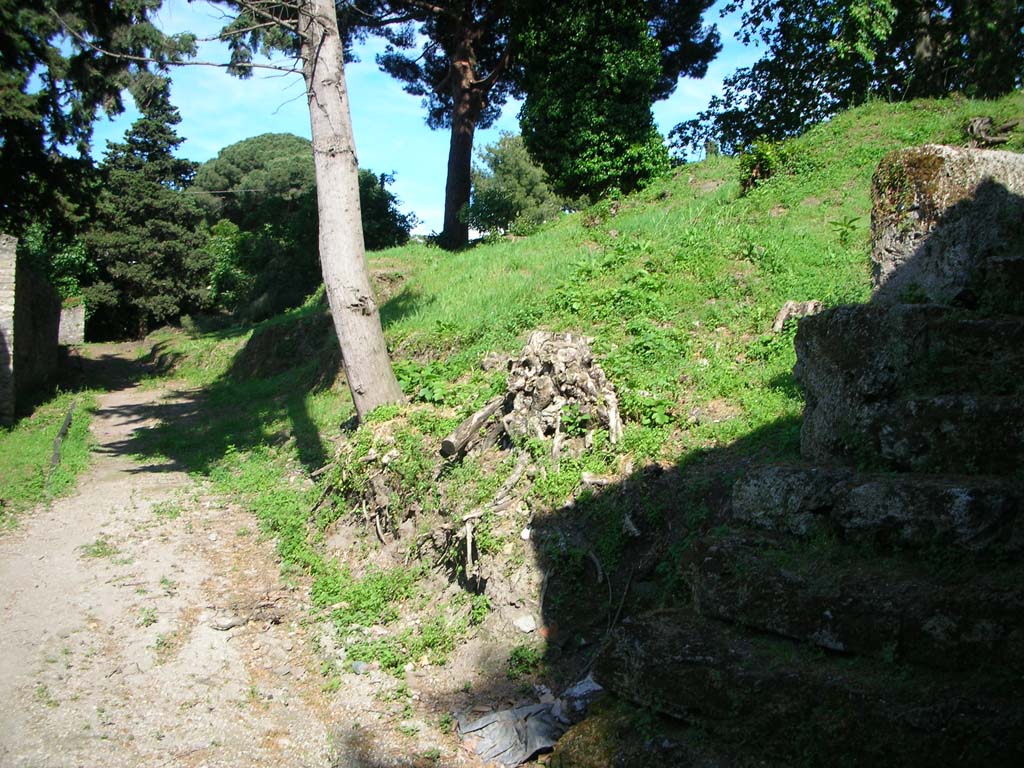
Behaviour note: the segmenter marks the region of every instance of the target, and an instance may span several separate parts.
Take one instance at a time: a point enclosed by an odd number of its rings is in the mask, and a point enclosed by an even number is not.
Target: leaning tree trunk
[[[402,402],[403,396],[391,366],[365,259],[358,184],[358,168],[344,75],[342,42],[339,34],[334,0],[304,0],[300,13],[303,71],[308,96],[319,216],[319,252],[326,292],[341,350],[344,369],[359,419],[378,405]]]

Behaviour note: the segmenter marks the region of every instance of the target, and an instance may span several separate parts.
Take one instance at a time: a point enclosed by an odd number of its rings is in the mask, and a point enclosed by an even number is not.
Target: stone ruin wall
[[[6,235],[0,235],[0,425],[11,425],[14,420],[16,405],[19,399],[30,399],[56,375],[59,359],[59,347],[60,301],[55,291],[47,281],[27,267],[17,264],[16,255],[17,239]]]
[[[16,239],[0,234],[0,425],[9,425],[13,422],[14,406],[13,341],[16,267],[15,261]]]
[[[60,318],[58,338],[59,344],[67,346],[82,345],[85,340],[85,304],[81,302],[75,305],[62,307]]]

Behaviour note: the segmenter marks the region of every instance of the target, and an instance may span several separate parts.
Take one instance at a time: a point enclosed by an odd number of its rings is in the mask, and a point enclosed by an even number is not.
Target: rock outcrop
[[[799,321],[795,375],[807,398],[800,446],[806,464],[763,466],[750,471],[734,485],[726,521],[690,545],[680,567],[692,597],[687,610],[641,617],[617,629],[597,668],[598,681],[619,696],[690,724],[739,755],[790,765],[1024,765],[1024,359],[1024,282],[1012,277],[1024,275],[1024,157],[1007,153],[924,147],[887,156],[875,176],[873,226],[876,294],[867,305],[833,308]]]

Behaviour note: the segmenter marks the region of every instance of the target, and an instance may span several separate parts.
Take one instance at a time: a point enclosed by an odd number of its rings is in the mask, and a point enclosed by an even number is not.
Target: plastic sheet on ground
[[[459,731],[463,739],[476,739],[473,751],[486,761],[499,763],[504,766],[518,766],[540,752],[552,748],[573,722],[577,721],[585,710],[588,702],[602,691],[601,687],[589,676],[566,691],[560,699],[489,713],[470,723],[460,720]]]
[[[467,725],[460,725],[460,731],[463,737],[473,737],[478,739],[474,750],[483,760],[496,761],[505,766],[515,766],[524,762],[540,751],[552,748],[569,727],[570,721],[562,714],[562,702],[557,701],[531,705],[490,713]]]

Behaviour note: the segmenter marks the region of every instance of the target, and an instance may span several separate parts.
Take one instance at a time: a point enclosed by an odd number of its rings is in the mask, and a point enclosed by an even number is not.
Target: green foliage
[[[291,134],[262,134],[232,144],[220,150],[216,157],[202,164],[196,171],[194,187],[210,222],[226,218],[244,231],[253,232],[268,224],[277,229],[285,226],[296,217],[302,218],[300,229],[312,228],[315,237],[315,201],[311,196],[316,186],[311,144],[308,140]]]
[[[856,226],[862,217],[858,216],[846,216],[846,217],[830,222],[833,231],[836,235],[841,245],[845,246],[849,245],[856,231]]]
[[[743,10],[743,24],[736,37],[747,45],[755,41],[767,50],[753,66],[741,68],[725,79],[722,94],[714,96],[698,118],[676,126],[670,134],[678,151],[701,146],[706,139],[717,139],[728,153],[743,150],[760,137],[776,139],[794,135],[846,108],[864,103],[871,96],[897,100],[957,92],[989,98],[1010,92],[1020,85],[1024,54],[1024,7],[1010,0],[986,4],[938,0],[924,5],[916,0],[797,0],[739,0],[726,5],[722,14]]]
[[[354,639],[346,644],[347,655],[350,659],[361,661],[377,661],[383,669],[394,674],[401,672],[405,664],[412,660],[418,660],[425,655],[432,664],[440,664],[444,662],[466,630],[465,622],[450,619],[444,612],[442,611],[415,629],[405,629],[386,636],[370,639]]]
[[[444,404],[451,393],[451,388],[448,383],[450,376],[444,364],[440,361],[423,364],[410,360],[399,360],[394,362],[394,370],[402,389],[410,398],[414,402],[423,402],[438,405]]]
[[[794,147],[789,143],[767,140],[755,141],[748,151],[743,153],[739,159],[740,181],[742,190],[746,191],[760,183],[785,170],[793,161]]]
[[[0,527],[13,524],[19,514],[35,505],[66,494],[74,489],[76,477],[88,466],[90,441],[89,425],[95,400],[94,394],[87,393],[61,394],[36,408],[32,414],[22,419],[11,429],[0,429],[0,510]],[[72,403],[77,403],[68,433],[62,442],[59,464],[51,472],[49,466],[55,438]]]
[[[594,200],[616,188],[628,194],[669,169],[669,158],[654,124],[651,106],[661,73],[660,47],[649,28],[642,1],[595,5],[581,2],[564,4],[559,13],[533,18],[520,37],[524,89],[527,95],[520,115],[524,141],[531,155],[544,167],[557,194],[572,198],[588,197]]]
[[[242,249],[244,238],[237,224],[222,218],[211,227],[204,249],[212,263],[209,286],[212,301],[217,306],[234,311],[251,292],[253,284],[253,276],[244,268]]]
[[[96,265],[81,237],[66,238],[39,221],[34,221],[27,227],[18,243],[18,257],[46,276],[63,300],[81,295],[83,287],[94,279],[98,272]]]
[[[411,231],[418,221],[414,214],[401,214],[398,207],[400,201],[387,187],[394,182],[394,174],[383,174],[376,175],[368,169],[360,169],[359,177],[360,206],[365,249],[369,251],[379,250],[402,245],[408,242]]]
[[[213,334],[160,336],[164,355],[183,355],[174,374],[205,390],[199,418],[146,431],[156,442],[148,450],[174,459],[211,481],[211,490],[255,511],[264,532],[275,537],[287,572],[307,572],[324,610],[335,614],[349,658],[377,661],[397,674],[409,660],[442,659],[486,613],[486,599],[466,595],[428,609],[428,572],[413,580],[398,571],[339,567],[321,543],[331,524],[354,511],[347,503],[311,514],[324,489],[334,486],[334,499],[367,491],[368,473],[384,470],[394,513],[418,503],[426,520],[442,512],[455,518],[493,496],[509,469],[480,456],[443,468],[435,480],[437,440],[483,402],[505,374],[480,371],[480,360],[489,353],[518,351],[525,332],[536,327],[584,332],[618,392],[626,423],[624,441],[613,447],[602,429],[583,457],[561,456],[557,470],[541,440],[525,444],[538,468],[528,500],[535,513],[531,545],[578,592],[594,552],[607,575],[626,564],[632,540],[623,530],[625,512],[643,533],[666,530],[664,516],[672,510],[674,535],[683,537],[707,524],[712,489],[689,479],[683,489],[645,459],[700,468],[705,461],[742,467],[748,460],[791,460],[799,456],[799,417],[803,404],[792,376],[794,322],[777,335],[767,331],[784,301],[818,298],[829,305],[865,300],[870,290],[867,220],[872,172],[884,153],[908,143],[956,141],[965,118],[984,110],[999,121],[1024,111],[1024,93],[995,102],[947,101],[892,105],[876,102],[837,117],[794,141],[792,163],[740,197],[738,160],[726,157],[687,166],[640,193],[564,219],[517,243],[497,242],[449,255],[418,244],[387,252],[382,259],[405,275],[404,291],[392,302],[387,329],[389,347],[404,360],[404,382],[422,403],[378,410],[355,432],[345,432],[335,468],[317,477],[317,485],[289,479],[329,461],[317,435],[334,435],[352,411],[335,390],[306,391],[313,376],[308,363],[263,379],[235,379],[226,373],[250,331],[237,328]],[[656,576],[661,588],[648,598],[668,602],[686,598],[681,575],[684,543],[669,540]],[[635,467],[628,494],[581,489],[581,473],[612,474],[629,458]],[[516,529],[495,513],[474,524],[480,553],[500,550]],[[304,329],[317,310],[312,304],[262,325],[261,331],[281,323]],[[586,540],[545,530],[547,521],[569,522]],[[566,431],[582,430],[583,414],[566,411]],[[373,633],[350,626],[384,619]],[[563,588],[553,585],[544,605],[555,604]],[[572,512],[557,508],[574,497]]]
[[[179,501],[175,500],[170,500],[158,503],[153,506],[152,511],[156,517],[167,520],[173,520],[179,518],[182,511],[182,507]]]
[[[315,174],[311,142],[292,134],[264,134],[229,145],[197,169],[194,188],[211,229],[206,249],[215,259],[212,290],[228,310],[244,309],[251,317],[262,318],[299,304],[322,281],[318,252],[318,222]],[[359,170],[360,206],[365,248],[372,251],[406,243],[416,218],[399,212],[397,199],[387,188],[393,177]]]
[[[92,126],[101,108],[109,116],[123,112],[122,93],[147,75],[139,56],[171,61],[196,48],[192,35],[165,36],[152,25],[149,18],[160,3],[134,0],[52,0],[44,4],[28,0],[3,0],[0,4],[0,161],[6,180],[0,187],[0,231],[19,236],[31,222],[69,234],[67,228],[77,217],[76,207],[89,205],[84,180],[92,166],[87,156]],[[68,157],[57,149],[77,152],[79,157]],[[100,51],[113,51],[127,56],[110,56]]]
[[[93,558],[109,558],[119,553],[119,549],[105,538],[101,537],[89,543],[81,546],[78,549],[82,557]]]
[[[492,609],[491,603],[488,597],[483,594],[474,594],[471,598],[471,607],[469,620],[470,624],[474,626],[482,623]]]
[[[340,606],[332,611],[332,618],[341,628],[352,625],[367,626],[392,623],[398,616],[398,607],[402,601],[413,596],[420,574],[416,568],[396,568],[388,570],[369,568],[360,579],[354,579],[346,568],[328,568],[314,584],[311,594],[314,604],[321,607]]]
[[[518,645],[512,649],[506,664],[506,675],[509,680],[516,680],[532,674],[538,670],[543,660],[543,652],[536,647],[525,645]]]
[[[473,169],[473,197],[467,213],[467,219],[470,225],[483,232],[525,235],[534,231],[542,224],[557,217],[565,206],[564,201],[553,193],[547,183],[545,172],[528,155],[521,136],[503,133],[497,142],[485,147],[479,155],[483,166]]]
[[[127,337],[144,335],[152,328],[208,306],[210,301],[207,283],[211,265],[198,230],[202,215],[194,198],[180,193],[190,185],[196,165],[172,154],[182,141],[173,128],[181,121],[177,109],[170,104],[168,82],[155,77],[138,99],[142,116],[132,124],[123,142],[109,144],[101,169],[105,182],[97,201],[97,215],[85,239],[101,273],[96,283],[85,290],[87,301],[93,308],[92,335]]]

